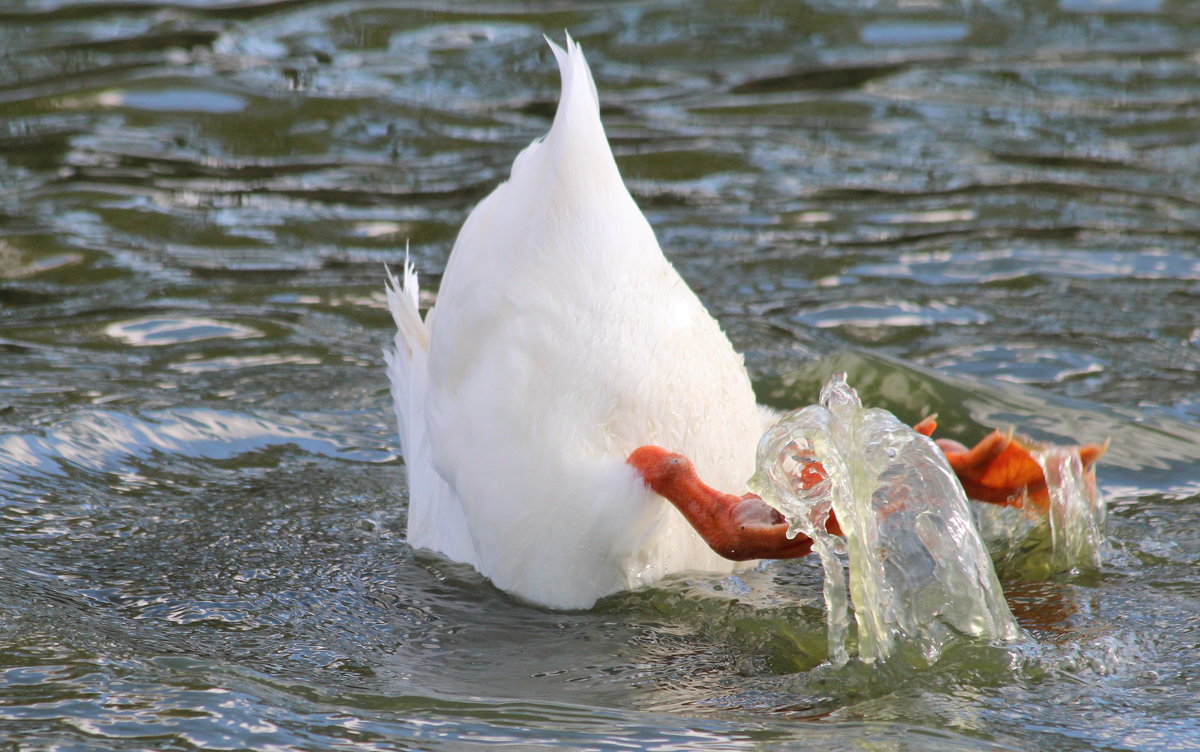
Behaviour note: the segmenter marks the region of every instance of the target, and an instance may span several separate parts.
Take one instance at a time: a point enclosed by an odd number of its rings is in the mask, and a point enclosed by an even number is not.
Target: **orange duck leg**
[[[649,487],[672,503],[679,510],[713,550],[725,558],[737,560],[797,558],[812,552],[812,540],[805,536],[786,537],[788,525],[781,514],[753,493],[737,496],[717,491],[701,481],[691,461],[684,456],[656,446],[644,446],[635,450],[627,460],[639,473]],[[1018,507],[1029,503],[1042,510],[1048,506],[1049,497],[1044,474],[1030,452],[1030,444],[1012,435],[995,431],[970,449],[953,440],[936,440],[962,484],[968,497],[985,502]],[[1089,479],[1094,477],[1094,463],[1103,453],[1108,445],[1088,445],[1080,448],[1080,456]],[[805,487],[811,487],[825,478],[824,468],[815,461],[804,469],[802,476]],[[914,426],[916,431],[930,437],[937,425],[934,417],[929,417]],[[832,511],[825,523],[830,534],[843,534]]]
[[[1010,431],[1003,433],[996,430],[969,449],[955,440],[938,439],[934,442],[941,448],[969,498],[984,502],[1017,507],[1031,506],[1041,511],[1049,507],[1049,492],[1042,468],[1032,456],[1033,444]],[[1090,444],[1079,447],[1079,454],[1085,476],[1094,485],[1094,463],[1108,449],[1106,444]],[[931,437],[937,426],[935,415],[916,423],[914,430]]]
[[[713,550],[725,558],[737,561],[802,557],[812,551],[812,539],[800,534],[793,538],[787,538],[788,524],[780,513],[751,492],[739,497],[717,491],[701,481],[691,461],[684,456],[656,446],[644,446],[635,450],[627,460],[641,475],[649,487],[672,503]],[[805,474],[805,483],[810,486],[824,479],[824,471],[818,463],[813,463]],[[825,526],[830,533],[840,535],[841,531],[831,512]]]

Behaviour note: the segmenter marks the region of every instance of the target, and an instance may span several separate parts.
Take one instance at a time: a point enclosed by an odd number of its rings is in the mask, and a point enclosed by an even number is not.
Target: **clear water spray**
[[[994,642],[1014,641],[1021,633],[1008,608],[985,547],[975,527],[961,486],[937,446],[884,410],[864,408],[843,374],[835,374],[821,391],[820,403],[787,413],[760,441],[757,471],[750,487],[786,517],[791,535],[802,533],[811,537],[825,569],[824,593],[828,611],[829,659],[836,664],[849,660],[849,604],[853,604],[861,660],[885,661],[902,647],[914,648],[931,663],[949,643],[962,637]],[[845,539],[824,531],[830,509],[835,513]],[[848,579],[838,555],[844,552],[848,559]]]
[[[1095,485],[1094,476],[1085,470],[1077,448],[1038,445],[1031,448],[1031,455],[1042,469],[1046,479],[1049,498],[1048,515],[1051,533],[1051,567],[1058,572],[1080,569],[1097,569],[1100,564],[1100,551],[1104,541],[1107,510],[1105,502]]]
[[[1098,570],[1106,539],[1107,504],[1095,481],[1094,470],[1085,466],[1080,446],[1051,446],[1020,436],[1019,441],[1042,471],[1046,484],[1045,492],[1026,499],[1016,507],[976,503],[971,505],[976,525],[989,548],[995,565],[1001,570],[1026,580],[1044,579],[1055,575],[1074,574]]]

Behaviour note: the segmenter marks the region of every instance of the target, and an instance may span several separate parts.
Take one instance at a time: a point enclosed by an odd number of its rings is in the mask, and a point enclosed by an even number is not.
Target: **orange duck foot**
[[[788,526],[782,515],[753,493],[737,496],[717,491],[701,481],[690,459],[657,446],[643,446],[632,452],[626,461],[638,471],[646,485],[673,504],[713,550],[727,559],[737,560],[798,558],[812,552],[813,540],[801,534],[789,539],[786,534]],[[1045,510],[1050,503],[1045,475],[1031,453],[1032,443],[1008,433],[994,432],[969,449],[955,440],[936,439],[969,498],[996,504]],[[1094,486],[1094,463],[1107,449],[1107,444],[1080,446],[1079,453],[1087,481]],[[811,462],[800,474],[806,488],[824,480],[826,471],[819,462]],[[935,415],[918,422],[913,429],[930,438],[937,425]],[[825,524],[829,534],[843,535],[832,511]]]
[[[782,515],[753,493],[740,496],[723,493],[708,486],[701,481],[691,461],[684,456],[656,446],[642,446],[632,453],[626,461],[637,470],[647,485],[674,505],[715,552],[724,557],[735,561],[794,558],[806,555],[812,551],[812,540],[801,534],[789,539],[786,534],[788,526]],[[831,514],[827,527],[831,533],[841,534]]]
[[[1006,434],[996,430],[969,449],[955,440],[938,439],[934,442],[941,448],[959,479],[968,497],[979,501],[1015,507],[1031,506],[1044,511],[1049,505],[1049,493],[1043,470],[1031,454],[1034,444],[1028,440],[1015,436],[1010,429]],[[1091,444],[1078,447],[1079,455],[1087,481],[1094,486],[1094,463],[1107,449],[1107,443],[1100,445]],[[914,430],[930,437],[937,426],[936,416],[931,416],[914,425]]]

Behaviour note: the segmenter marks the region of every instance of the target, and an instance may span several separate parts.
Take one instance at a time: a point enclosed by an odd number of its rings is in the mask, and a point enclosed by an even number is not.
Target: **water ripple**
[[[61,476],[69,465],[93,473],[134,473],[133,461],[146,460],[157,452],[188,459],[225,460],[277,446],[293,446],[309,454],[358,462],[381,462],[393,458],[388,452],[357,447],[343,437],[308,427],[298,419],[282,417],[273,420],[263,416],[201,408],[149,412],[141,417],[109,411],[82,412],[68,422],[42,435],[0,435],[0,471],[10,480],[35,474]]]

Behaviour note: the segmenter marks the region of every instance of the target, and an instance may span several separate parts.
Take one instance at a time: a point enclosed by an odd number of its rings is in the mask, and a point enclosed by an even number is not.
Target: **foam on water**
[[[810,535],[825,567],[824,593],[828,609],[829,655],[834,664],[849,660],[849,603],[853,604],[860,659],[882,662],[904,647],[914,648],[931,663],[946,645],[960,637],[997,642],[1014,640],[1021,632],[1009,610],[985,548],[974,524],[961,486],[937,445],[882,409],[864,408],[843,374],[837,374],[823,387],[819,404],[790,412],[765,434],[759,445],[757,472],[750,487],[787,518],[791,533]],[[826,533],[825,520],[832,509],[846,538]],[[848,583],[839,555],[844,552],[848,559]],[[824,467],[824,479],[814,463]]]

